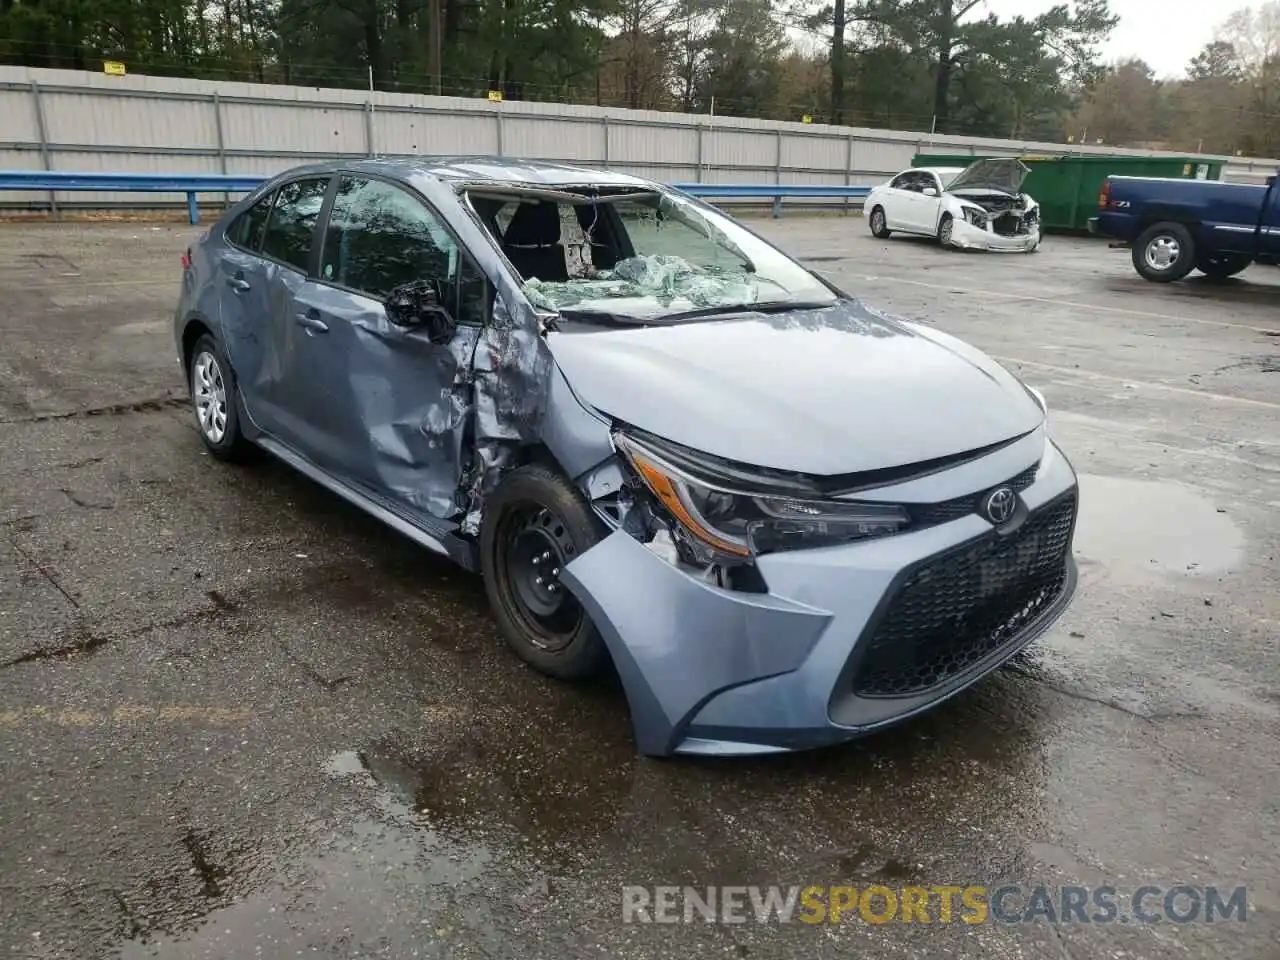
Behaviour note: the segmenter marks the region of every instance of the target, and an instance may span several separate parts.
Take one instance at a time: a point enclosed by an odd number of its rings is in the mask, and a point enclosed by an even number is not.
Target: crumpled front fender
[[[803,663],[831,619],[831,613],[771,595],[725,590],[689,576],[622,531],[615,531],[562,569],[561,580],[582,603],[607,644],[627,695],[638,750],[650,756],[670,755],[681,742],[689,722],[708,699],[727,688],[795,670]]]

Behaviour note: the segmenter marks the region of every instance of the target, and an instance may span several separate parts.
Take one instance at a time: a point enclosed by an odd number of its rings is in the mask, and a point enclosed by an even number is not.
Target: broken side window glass
[[[232,244],[254,253],[260,250],[267,220],[275,196],[274,191],[254,204],[250,209],[239,215],[226,232],[226,236]]]

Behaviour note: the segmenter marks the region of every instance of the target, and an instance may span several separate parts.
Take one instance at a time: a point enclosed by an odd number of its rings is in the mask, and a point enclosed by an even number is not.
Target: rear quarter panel
[[[183,354],[184,337],[193,323],[199,323],[219,336],[220,311],[216,275],[216,261],[210,250],[220,243],[221,226],[221,221],[203,233],[188,247],[191,259],[190,266],[184,269],[177,306],[174,315],[174,332],[176,353],[180,364],[186,360]]]

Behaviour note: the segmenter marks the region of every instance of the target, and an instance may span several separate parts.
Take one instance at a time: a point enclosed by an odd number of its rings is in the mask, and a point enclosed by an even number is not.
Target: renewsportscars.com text
[[[827,924],[844,922],[936,924],[1031,923],[1067,924],[1241,922],[1247,920],[1247,892],[1245,887],[1170,885],[1145,885],[1123,891],[1113,886],[1031,886],[941,885],[923,886],[721,886],[717,887],[629,886],[622,887],[622,915],[625,923],[790,923]]]

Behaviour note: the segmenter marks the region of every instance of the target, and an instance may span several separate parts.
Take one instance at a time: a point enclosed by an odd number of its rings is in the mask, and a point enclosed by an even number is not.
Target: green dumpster
[[[1088,218],[1096,215],[1098,196],[1107,175],[1219,180],[1223,162],[1191,157],[1079,156],[1032,155],[1017,155],[1031,170],[1022,189],[1040,203],[1043,228],[1047,230],[1068,231],[1085,231]],[[997,155],[953,155],[925,153],[913,157],[912,165],[916,167],[965,167],[977,160],[990,158]]]

